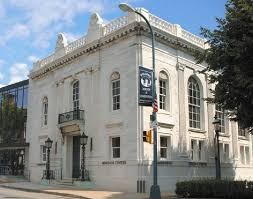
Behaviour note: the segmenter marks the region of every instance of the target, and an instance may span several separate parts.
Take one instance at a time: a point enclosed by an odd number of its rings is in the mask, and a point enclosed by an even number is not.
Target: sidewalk
[[[0,184],[0,187],[15,189],[32,192],[44,193],[58,195],[63,196],[67,196],[75,198],[90,199],[148,199],[149,194],[148,193],[144,194],[131,193],[121,192],[117,192],[98,190],[84,190],[77,187],[71,187],[56,185],[45,185],[37,184],[29,182],[18,182],[16,183],[6,183]],[[162,195],[162,199],[175,198],[177,198],[172,196],[170,198],[168,193],[163,193]]]

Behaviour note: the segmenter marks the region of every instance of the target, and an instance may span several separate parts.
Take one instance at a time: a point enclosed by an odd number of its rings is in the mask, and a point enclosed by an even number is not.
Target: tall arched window
[[[225,116],[224,111],[222,107],[216,104],[215,107],[215,115],[216,115],[218,120],[220,120],[220,133],[225,133]]]
[[[73,109],[74,111],[79,110],[79,81],[75,81],[73,85]]]
[[[168,90],[169,82],[168,75],[164,72],[166,71],[161,71],[159,75],[159,108],[164,110],[168,110],[169,108],[169,88]]]
[[[43,99],[43,126],[46,126],[48,123],[48,99],[49,98],[45,97]]]
[[[114,72],[111,76],[111,81],[112,97],[112,110],[116,110],[120,109],[120,74],[118,72]]]
[[[200,113],[201,106],[200,99],[200,89],[198,84],[196,80],[192,77],[190,77],[188,81],[188,97],[189,115],[189,125],[191,128],[195,128],[200,129],[201,126],[200,125],[201,118]]]

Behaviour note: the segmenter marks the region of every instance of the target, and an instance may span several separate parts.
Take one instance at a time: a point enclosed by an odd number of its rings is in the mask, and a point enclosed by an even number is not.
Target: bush
[[[175,191],[177,195],[182,197],[197,198],[221,198],[242,199],[253,199],[253,182],[245,181],[220,180],[210,179],[202,179],[198,180],[194,180],[178,182],[176,185],[176,191]]]

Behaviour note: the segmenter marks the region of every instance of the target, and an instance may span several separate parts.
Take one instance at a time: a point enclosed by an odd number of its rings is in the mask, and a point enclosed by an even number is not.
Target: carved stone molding
[[[175,125],[174,124],[170,124],[166,123],[158,122],[158,126],[164,128],[168,128],[172,129]]]
[[[184,71],[186,66],[183,64],[178,62],[177,65],[177,70]]]

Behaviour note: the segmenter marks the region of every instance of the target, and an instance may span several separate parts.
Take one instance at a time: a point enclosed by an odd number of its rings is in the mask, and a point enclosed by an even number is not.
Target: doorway
[[[73,159],[72,174],[72,178],[79,178],[80,176],[80,136],[73,136]]]

